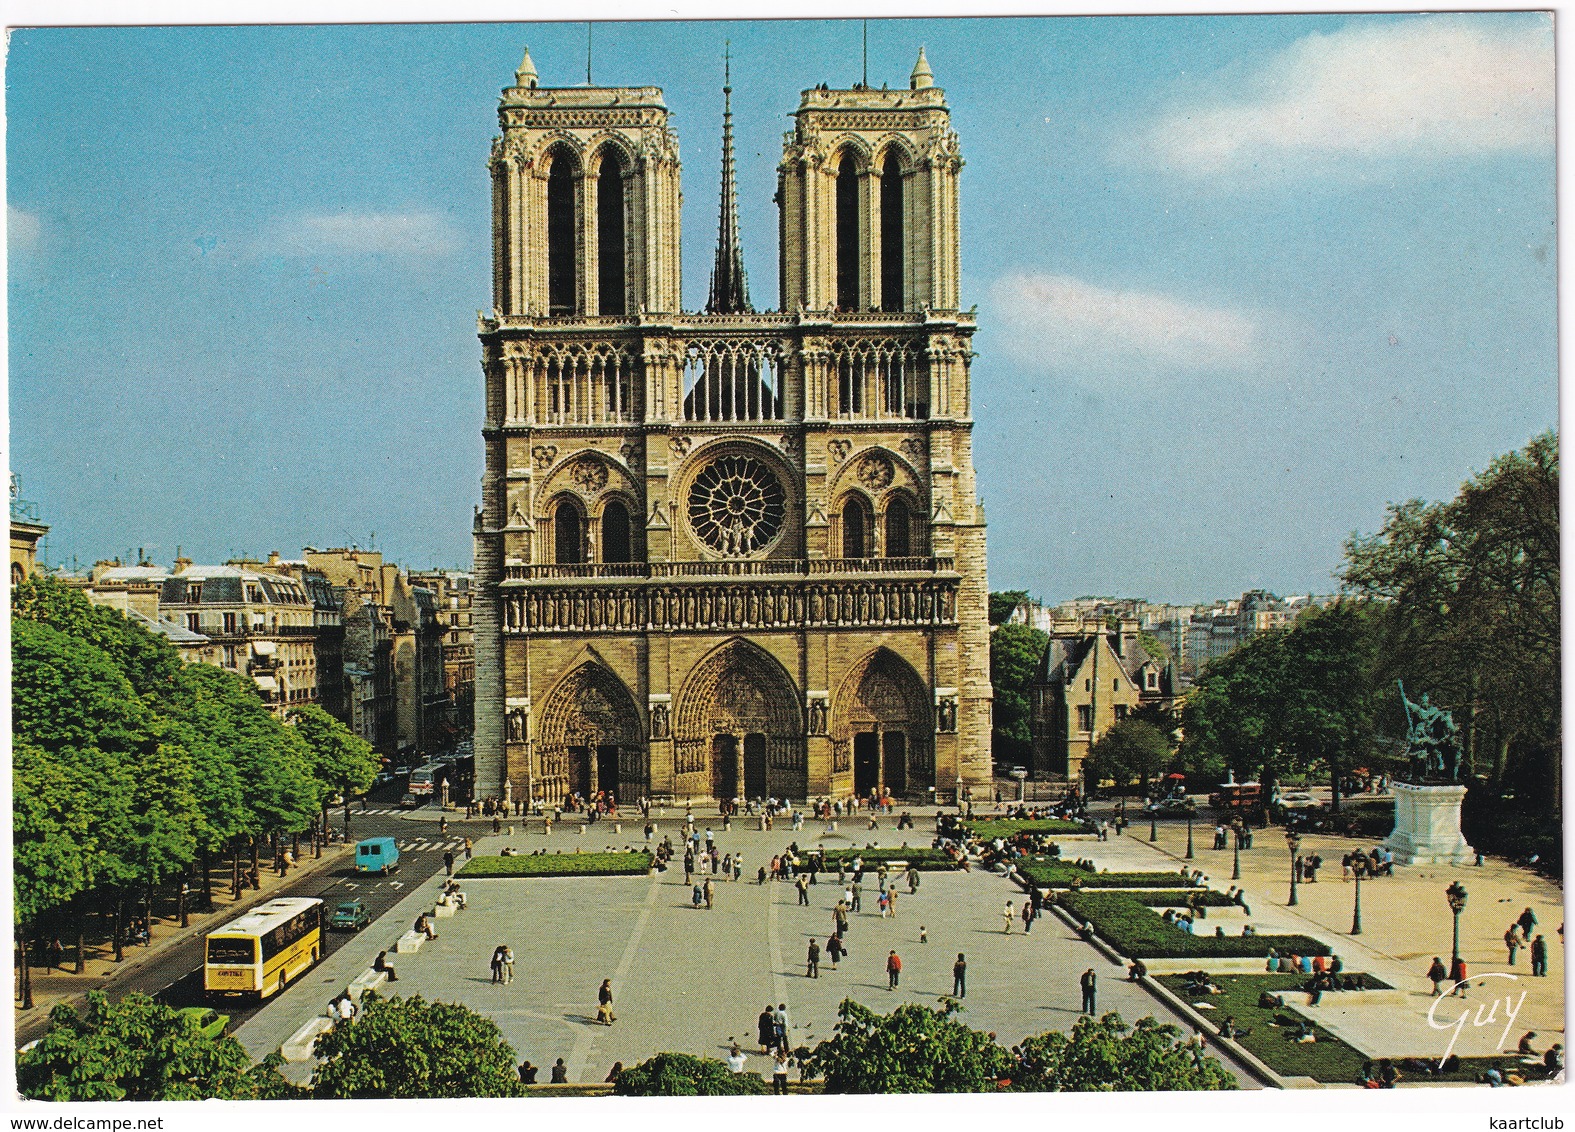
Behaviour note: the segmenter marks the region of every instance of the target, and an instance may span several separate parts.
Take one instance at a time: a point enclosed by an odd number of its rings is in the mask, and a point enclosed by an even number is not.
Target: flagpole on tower
[[[863,68],[862,85],[868,88],[868,19],[862,20],[863,30]]]
[[[587,20],[587,61],[586,82],[587,86],[592,85],[592,33],[593,23]]]

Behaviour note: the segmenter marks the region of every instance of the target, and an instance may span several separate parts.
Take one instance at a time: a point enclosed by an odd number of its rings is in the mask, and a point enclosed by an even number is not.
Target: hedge
[[[1153,891],[1149,890],[1128,894],[1148,907],[1185,907],[1194,903],[1204,907],[1236,907],[1235,901],[1218,891],[1204,888],[1195,888],[1186,890]]]
[[[479,879],[490,878],[597,876],[642,875],[648,873],[652,865],[652,856],[647,851],[632,852],[564,853],[540,855],[476,856],[457,871],[459,876]]]
[[[875,872],[885,861],[904,861],[919,871],[948,871],[959,867],[944,850],[928,847],[893,848],[881,847],[874,849],[847,848],[824,850],[824,857],[829,871],[835,872],[839,862],[845,862],[849,870],[856,858],[863,856],[866,872]],[[807,861],[809,854],[800,852],[800,861]]]
[[[1074,863],[1035,858],[1018,864],[1018,872],[1034,887],[1066,889],[1076,886],[1083,888],[1142,888],[1171,889],[1184,882],[1179,872],[1134,872],[1102,873]]]
[[[1008,839],[1020,834],[1039,835],[1075,835],[1093,833],[1094,829],[1092,823],[1059,819],[985,819],[965,823],[964,828],[969,835],[987,841],[997,838]]]
[[[1317,955],[1331,953],[1329,946],[1306,935],[1192,935],[1164,921],[1161,916],[1131,894],[1118,892],[1065,892],[1058,895],[1059,903],[1078,920],[1092,923],[1096,933],[1120,953],[1131,958],[1181,958],[1192,959],[1265,957],[1271,946],[1283,956],[1292,953]]]
[[[1212,976],[1223,993],[1208,996],[1208,1020],[1216,1026],[1228,1015],[1251,1032],[1234,1040],[1280,1075],[1309,1077],[1322,1083],[1356,1083],[1366,1061],[1373,1060],[1314,1022],[1315,1043],[1302,1043],[1290,1040],[1291,1027],[1302,1019],[1290,1010],[1260,1008],[1257,1001],[1263,992],[1286,996],[1287,1000],[1306,1001],[1302,987],[1308,976],[1282,973],[1239,976]],[[1436,1071],[1437,1058],[1411,1059],[1403,1049],[1390,1057],[1397,1062],[1416,1060],[1425,1067],[1401,1066],[1403,1082],[1474,1081],[1491,1065],[1506,1071],[1528,1071],[1515,1056],[1463,1057],[1459,1068],[1450,1074]],[[1155,978],[1185,1002],[1200,1001],[1185,993],[1186,978],[1181,975],[1166,975]],[[1388,989],[1386,984],[1370,975],[1359,975],[1367,989]],[[1360,992],[1325,992],[1323,1002],[1338,1003],[1341,996]]]

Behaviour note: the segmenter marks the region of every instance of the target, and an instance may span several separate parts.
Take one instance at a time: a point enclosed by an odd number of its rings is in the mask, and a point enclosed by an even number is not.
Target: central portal
[[[678,700],[674,723],[675,785],[678,795],[711,795],[724,799],[803,798],[808,785],[802,704],[798,692],[780,663],[756,646],[735,638],[712,652],[697,665],[686,680]]]

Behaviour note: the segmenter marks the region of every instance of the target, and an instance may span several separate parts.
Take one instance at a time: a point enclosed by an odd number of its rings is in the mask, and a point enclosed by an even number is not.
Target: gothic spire
[[[706,309],[707,313],[727,314],[754,312],[748,296],[747,279],[743,265],[737,217],[737,203],[730,95],[730,45],[725,55],[723,142],[721,173],[721,194],[718,243]]]

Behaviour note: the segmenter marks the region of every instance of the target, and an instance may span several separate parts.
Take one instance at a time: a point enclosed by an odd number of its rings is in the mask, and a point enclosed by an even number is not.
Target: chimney
[[[278,566],[281,560],[280,553],[276,550],[270,550],[268,557],[267,564],[272,567]]]

